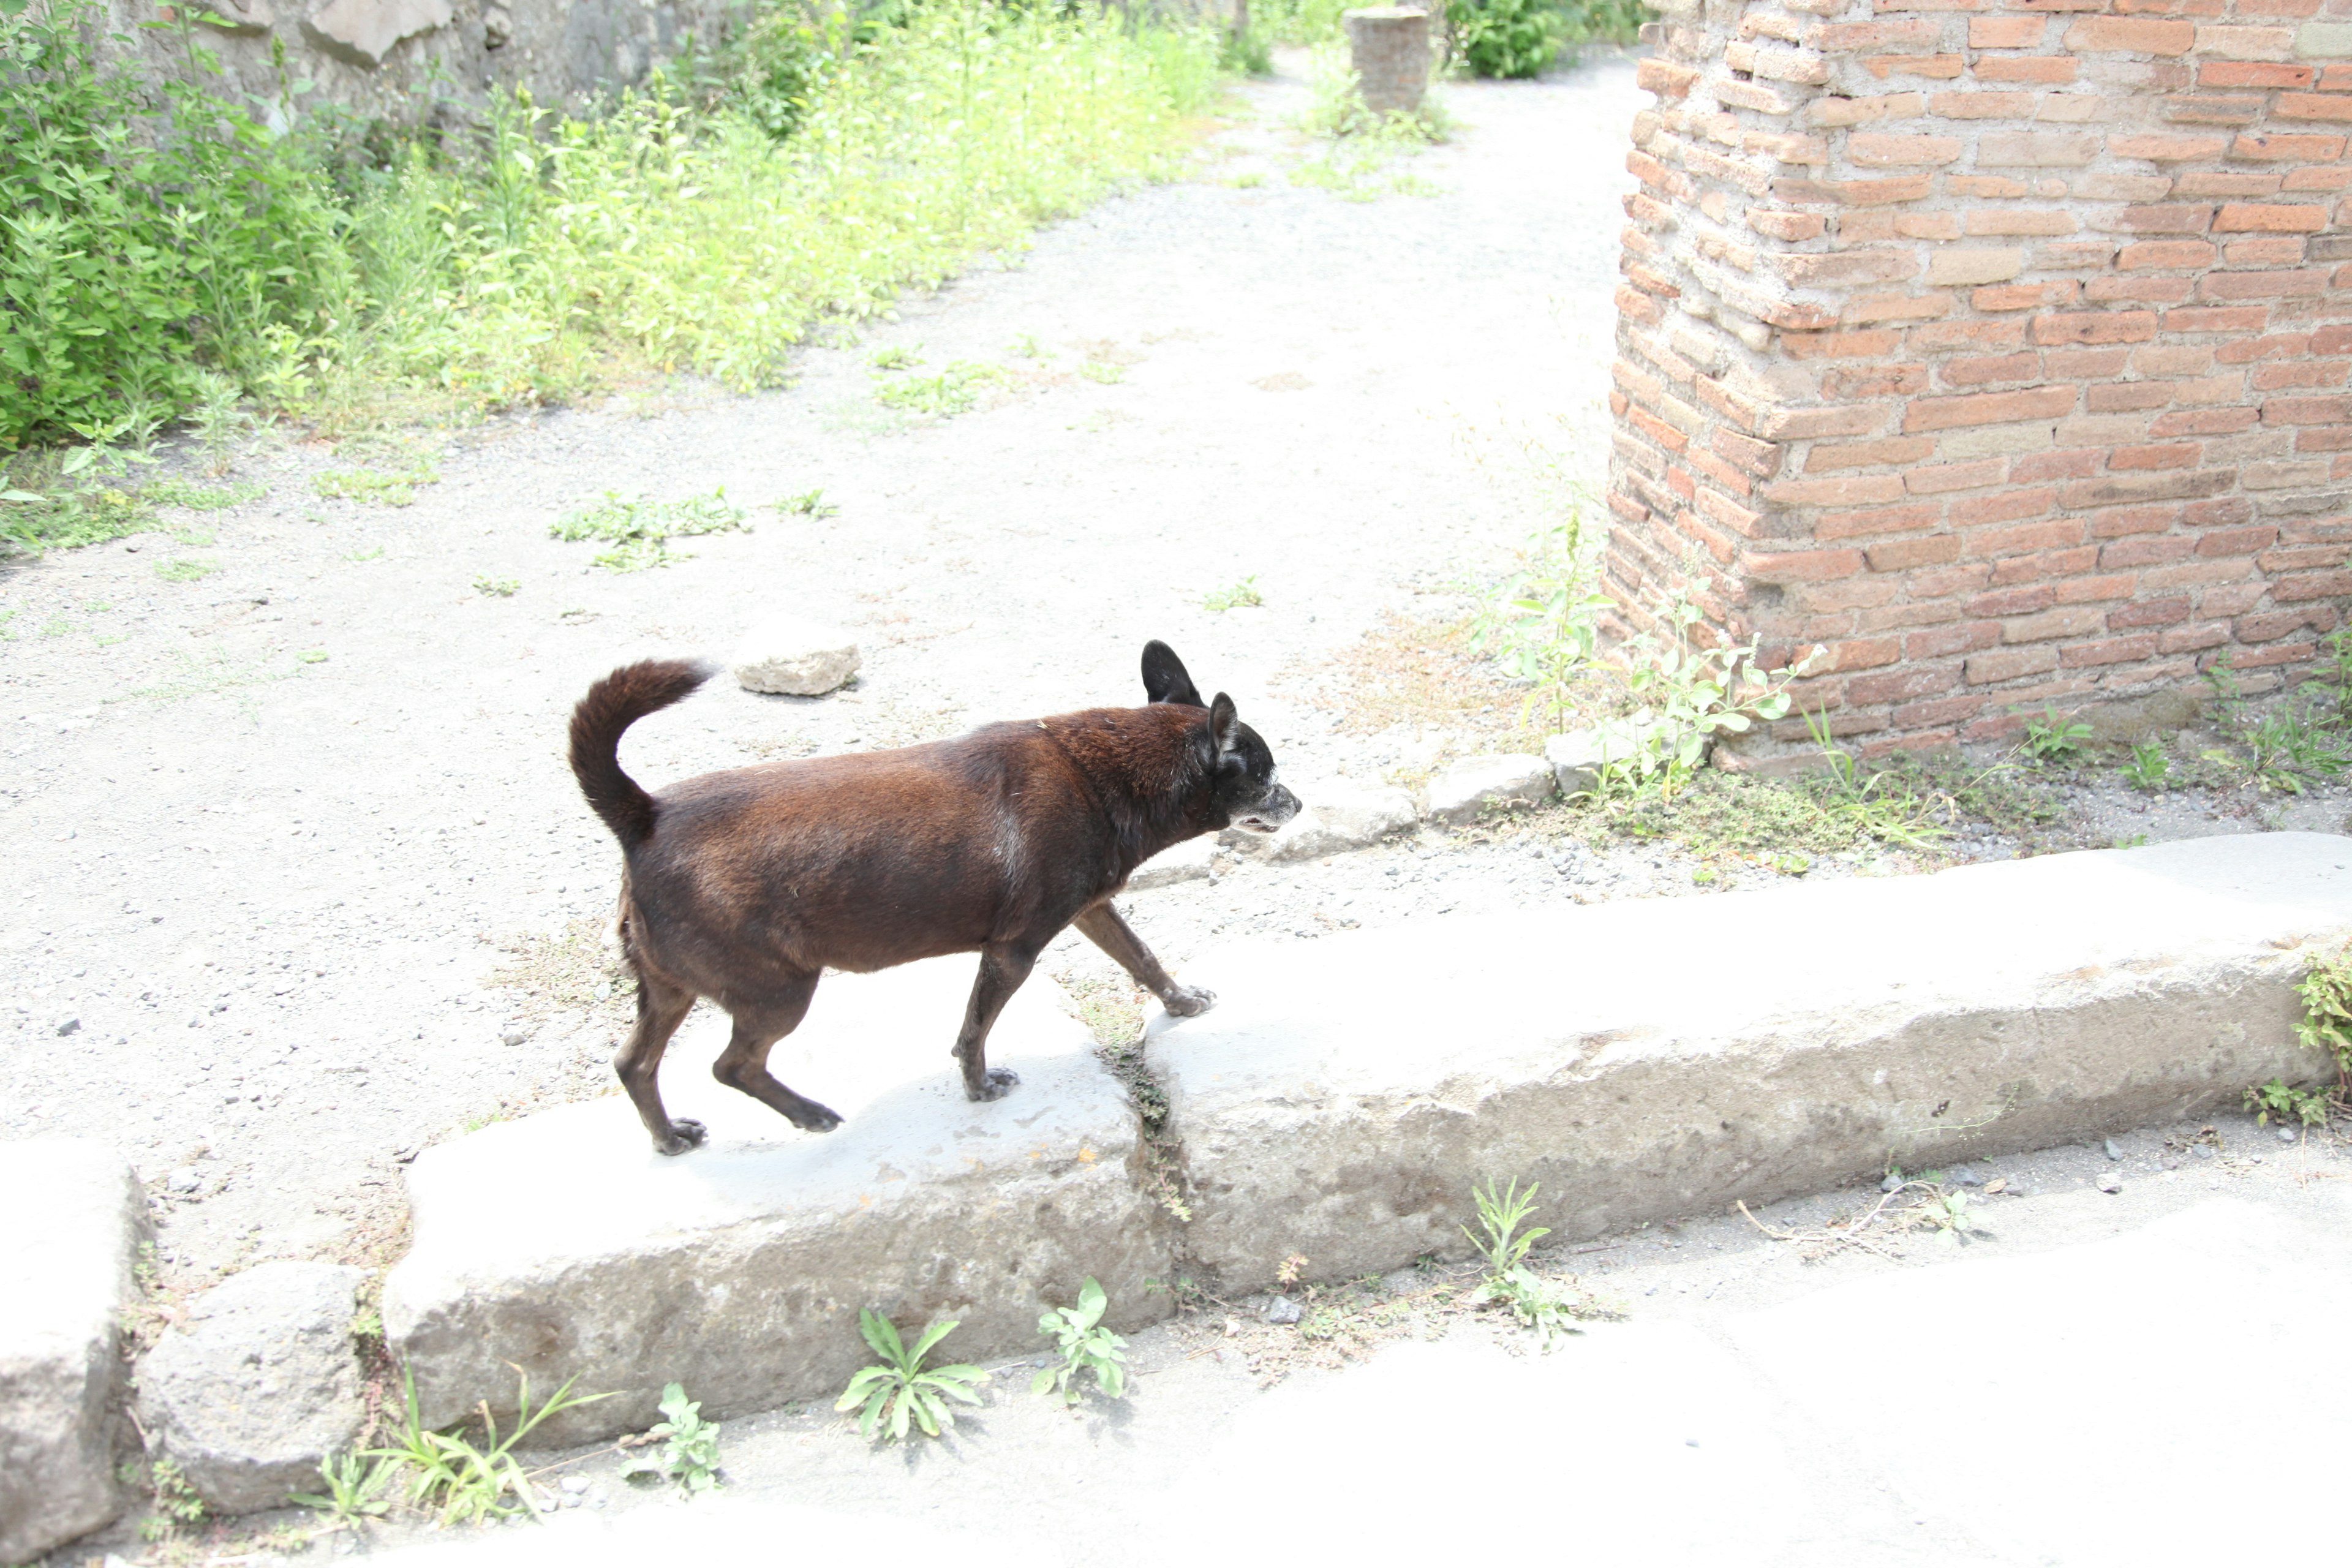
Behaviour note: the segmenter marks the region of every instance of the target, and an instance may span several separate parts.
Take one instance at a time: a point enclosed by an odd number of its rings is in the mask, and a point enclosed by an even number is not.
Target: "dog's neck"
[[[1121,881],[1144,861],[1172,846],[1216,827],[1213,790],[1214,772],[1206,710],[1174,704],[1154,704],[1141,708],[1089,710],[1037,721],[1085,780],[1115,831],[1116,878]]]

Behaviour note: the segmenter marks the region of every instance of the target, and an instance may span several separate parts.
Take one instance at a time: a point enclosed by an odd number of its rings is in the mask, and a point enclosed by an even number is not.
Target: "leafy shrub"
[[[1488,78],[1531,78],[1540,73],[1559,54],[1564,30],[1559,12],[1549,0],[1447,0],[1444,13],[1454,48],[1473,75]]]
[[[893,1322],[870,1310],[860,1309],[860,1334],[881,1361],[856,1373],[835,1405],[837,1412],[858,1411],[861,1435],[870,1441],[880,1432],[895,1443],[905,1439],[911,1426],[935,1438],[956,1419],[950,1401],[970,1405],[981,1404],[978,1386],[989,1378],[985,1370],[963,1363],[925,1370],[922,1363],[929,1352],[959,1325],[954,1320],[929,1327],[911,1347],[905,1345]]]

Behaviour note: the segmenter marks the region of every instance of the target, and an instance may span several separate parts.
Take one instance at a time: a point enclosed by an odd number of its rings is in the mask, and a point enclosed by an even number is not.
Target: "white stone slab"
[[[1962,868],[1930,877],[1841,881],[1715,897],[1633,901],[1336,934],[1309,946],[1237,945],[1193,960],[1193,972],[1216,975],[1220,1006],[1197,1019],[1152,1018],[1149,1055],[1165,1084],[1194,1194],[1189,1247],[1232,1290],[1259,1288],[1293,1252],[1324,1278],[1395,1267],[1424,1253],[1461,1256],[1473,1184],[1488,1177],[1540,1179],[1551,1224],[1567,1237],[1826,1188],[1883,1167],[2041,1147],[2234,1101],[2244,1086],[2279,1075],[2315,1081],[2324,1064],[2293,1042],[2305,944],[2352,938],[2352,842],[2332,836],[2274,833]]]
[[[121,1349],[121,1314],[138,1299],[132,1267],[146,1226],[144,1194],[131,1167],[110,1147],[85,1139],[43,1139],[0,1143],[0,1192],[10,1195],[0,1210],[0,1563],[23,1563],[109,1521],[118,1510],[114,1458],[116,1411],[125,1373]]]
[[[869,1356],[856,1331],[861,1306],[884,1310],[907,1329],[951,1316],[963,1323],[944,1347],[947,1359],[976,1359],[1031,1346],[1045,1300],[1073,1300],[1085,1276],[1097,1276],[1130,1327],[1165,1300],[1143,1287],[1171,1269],[1167,1221],[1129,1177],[1137,1131],[1120,1088],[1099,1067],[1084,1026],[1059,1009],[1059,990],[1035,976],[1010,1004],[992,1037],[990,1062],[1019,1071],[1023,1082],[1000,1101],[969,1103],[950,1055],[977,960],[962,955],[865,976],[827,975],[805,1023],[771,1058],[778,1078],[847,1118],[832,1134],[806,1134],[707,1075],[726,1034],[725,1018],[700,1008],[669,1050],[662,1087],[674,1115],[698,1116],[710,1130],[709,1145],[674,1159],[656,1155],[626,1100],[617,1094],[488,1128],[421,1154],[409,1174],[416,1241],[386,1281],[383,1318],[394,1348],[414,1370],[426,1422],[453,1421],[480,1399],[510,1409],[520,1365],[541,1394],[576,1374],[582,1392],[620,1391],[555,1429],[582,1439],[646,1425],[664,1382],[681,1381],[714,1418],[835,1393]]]

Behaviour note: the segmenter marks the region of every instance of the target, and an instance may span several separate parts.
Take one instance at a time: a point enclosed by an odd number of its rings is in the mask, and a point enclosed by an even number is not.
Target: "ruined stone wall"
[[[194,34],[218,55],[242,91],[273,120],[322,102],[366,117],[417,123],[449,103],[478,103],[492,86],[527,86],[541,102],[578,109],[617,89],[642,82],[655,63],[674,55],[691,33],[713,39],[731,18],[750,14],[743,0],[207,0],[193,9],[227,25],[200,24]],[[146,69],[185,70],[184,46],[176,29],[141,26],[173,14],[141,0],[109,0],[109,19]],[[310,91],[289,94],[284,89],[306,83]]]
[[[1635,121],[1615,377],[1608,588],[1636,626],[1686,590],[1723,635],[1760,637],[1775,661],[1826,647],[1800,699],[1866,749],[2000,737],[2046,700],[2117,720],[2178,717],[2201,667],[2224,655],[2254,692],[2300,674],[2352,596],[2352,250],[2347,133],[2352,127],[2352,0],[1664,0],[1639,79],[1656,101]],[[1804,740],[1794,718],[1750,748],[1751,758]]]

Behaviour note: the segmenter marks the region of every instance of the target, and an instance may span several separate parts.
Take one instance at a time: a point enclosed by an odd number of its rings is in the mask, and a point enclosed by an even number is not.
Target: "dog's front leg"
[[[1192,1016],[1206,1012],[1215,1004],[1214,993],[1177,984],[1107,900],[1082,912],[1073,922],[1078,931],[1116,961],[1160,1000],[1172,1016]]]
[[[1009,1069],[987,1068],[985,1057],[986,1038],[1005,1005],[1027,978],[1036,959],[1036,948],[1001,943],[983,947],[979,970],[959,1039],[952,1053],[961,1064],[968,1100],[983,1102],[1003,1097],[1019,1080]]]

